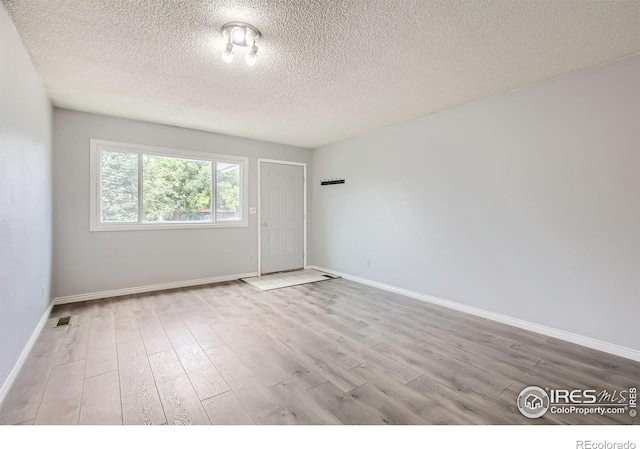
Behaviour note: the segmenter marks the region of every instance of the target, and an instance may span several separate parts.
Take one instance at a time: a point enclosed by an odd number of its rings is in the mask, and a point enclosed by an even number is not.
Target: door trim
[[[307,266],[307,163],[291,161],[257,158],[258,202],[258,265],[257,272],[258,276],[262,276],[262,254],[261,249],[262,217],[261,179],[261,166],[262,162],[286,165],[303,166],[303,232],[303,268]]]

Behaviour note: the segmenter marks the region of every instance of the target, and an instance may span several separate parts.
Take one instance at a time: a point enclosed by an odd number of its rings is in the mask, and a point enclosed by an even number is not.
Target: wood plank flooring
[[[522,388],[531,385],[554,388],[626,389],[640,384],[640,364],[614,356],[341,279],[332,280],[263,292],[240,281],[56,306],[0,411],[0,424],[348,424],[369,425],[398,424],[640,424],[628,415],[593,416],[548,414],[532,421],[519,414],[515,401]],[[54,329],[58,316],[72,316],[70,326]]]

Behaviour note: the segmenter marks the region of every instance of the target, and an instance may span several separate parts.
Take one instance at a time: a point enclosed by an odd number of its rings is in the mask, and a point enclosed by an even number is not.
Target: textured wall
[[[314,216],[310,263],[400,287],[640,350],[640,159],[640,55],[621,60],[490,99],[467,105],[314,150],[314,179],[346,177],[345,186],[313,187]]]
[[[0,384],[4,381],[20,354],[48,305],[51,267],[51,106],[44,89],[18,36],[4,8],[0,5]]]
[[[244,228],[231,228],[96,232],[89,232],[89,143],[92,138],[249,157],[249,207],[257,206],[257,157],[311,163],[311,150],[150,123],[65,110],[55,108],[54,113],[54,243],[53,296],[57,297],[131,287],[244,273],[257,271],[257,215],[249,215],[249,226]]]

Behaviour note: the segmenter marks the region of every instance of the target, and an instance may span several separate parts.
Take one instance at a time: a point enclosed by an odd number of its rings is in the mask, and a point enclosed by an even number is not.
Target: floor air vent
[[[63,317],[58,319],[57,327],[61,326],[65,326],[69,324],[70,320],[71,317]]]

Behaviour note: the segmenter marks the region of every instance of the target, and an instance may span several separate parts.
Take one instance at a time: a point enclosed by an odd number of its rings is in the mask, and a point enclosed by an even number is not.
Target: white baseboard
[[[6,378],[0,387],[0,405],[1,405],[23,366],[40,333],[45,325],[48,318],[54,305],[52,301],[45,311],[39,322],[17,360]]]
[[[202,285],[222,282],[241,279],[241,278],[257,276],[257,272],[229,275],[207,278],[150,285],[97,292],[60,297],[54,298],[53,305],[59,305],[98,299],[150,292]]]
[[[401,288],[321,267],[310,265],[309,268],[337,275],[349,280],[420,300],[502,323],[552,337],[615,355],[636,361],[640,361],[640,351],[572,333],[500,314],[432,296]]]

